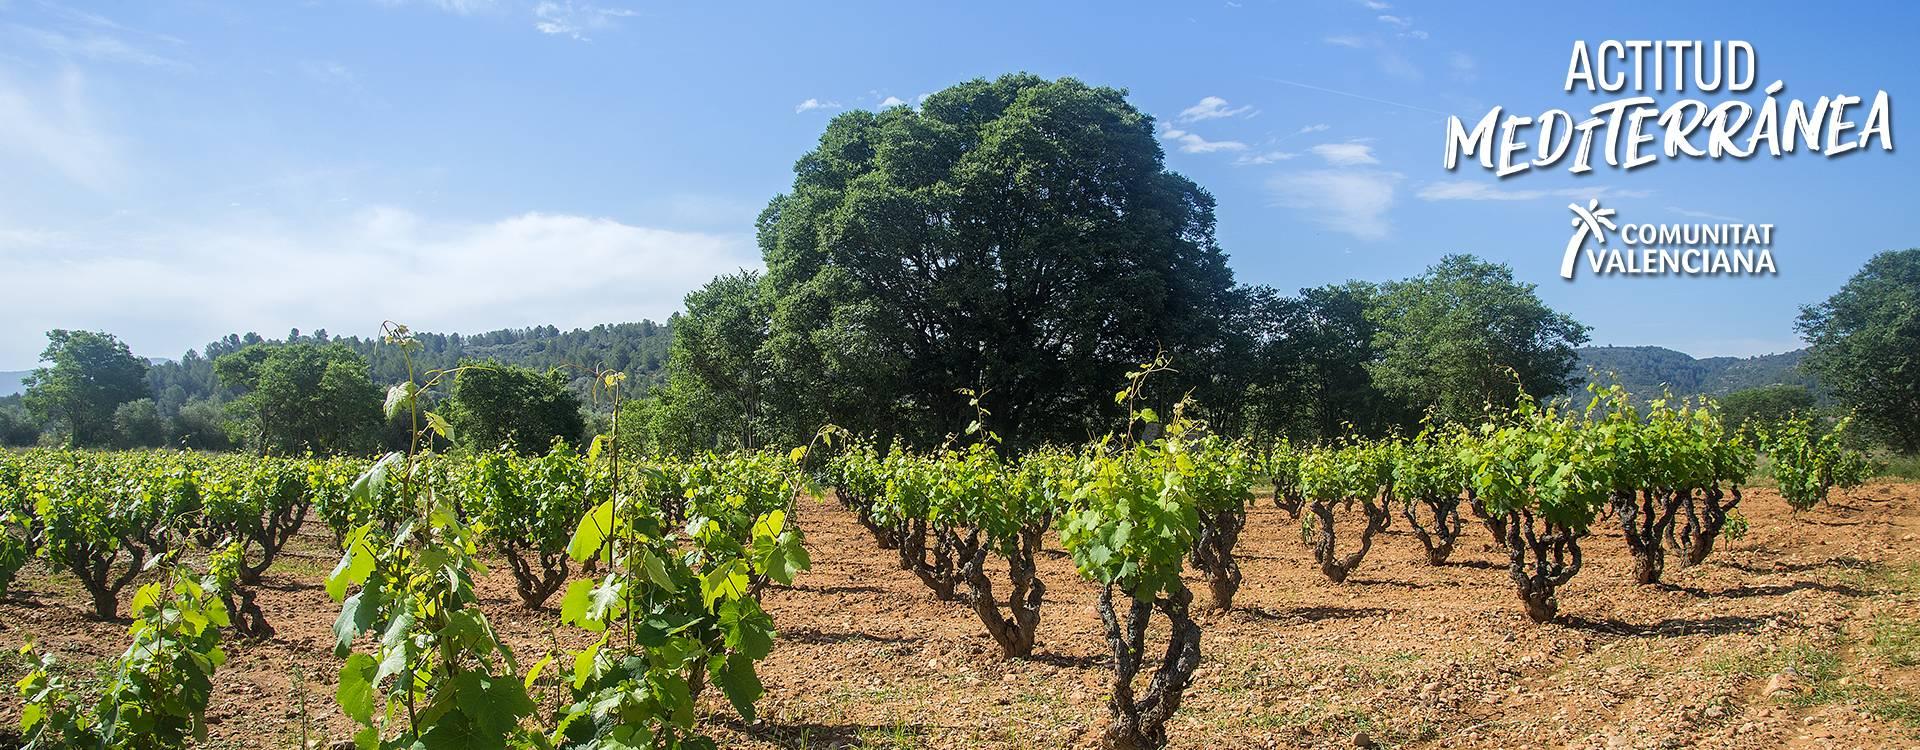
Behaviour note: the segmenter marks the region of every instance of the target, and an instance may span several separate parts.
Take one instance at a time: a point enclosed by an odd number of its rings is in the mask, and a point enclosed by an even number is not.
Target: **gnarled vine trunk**
[[[539,609],[545,601],[564,584],[570,571],[569,558],[564,550],[522,550],[518,544],[503,543],[497,546],[507,560],[515,578],[517,593],[525,609]]]
[[[845,489],[836,488],[836,493],[844,507],[853,512],[858,521],[874,539],[878,547],[883,550],[896,550],[900,542],[898,530],[884,518],[873,513],[873,503],[871,499]]]
[[[1167,744],[1166,723],[1176,711],[1200,659],[1200,629],[1190,616],[1191,592],[1176,581],[1174,588],[1151,600],[1133,599],[1125,622],[1121,622],[1114,605],[1115,584],[1104,586],[1097,606],[1114,659],[1113,672],[1109,690],[1109,723],[1099,735],[1099,746],[1105,750],[1154,750]],[[1156,609],[1169,620],[1167,647],[1143,696],[1136,697],[1132,682],[1145,663],[1148,622]]]
[[[1356,549],[1344,557],[1337,555],[1333,502],[1315,501],[1308,506],[1318,525],[1313,551],[1322,571],[1333,583],[1342,583],[1363,560],[1370,548],[1374,536],[1386,527],[1390,513],[1385,503],[1376,503],[1373,498],[1361,498],[1359,502],[1366,520]]]
[[[257,561],[250,561],[243,548],[239,569],[239,579],[242,583],[251,584],[257,583],[265,571],[270,568],[280,552],[302,525],[312,503],[304,498],[299,501],[282,505],[273,509],[256,528],[247,530],[246,539],[259,549]]]
[[[1583,556],[1578,545],[1579,532],[1544,520],[1538,521],[1540,528],[1536,529],[1536,519],[1529,510],[1509,512],[1505,521],[1507,536],[1505,543],[1510,552],[1510,576],[1516,585],[1519,598],[1524,602],[1527,614],[1534,622],[1549,622],[1557,616],[1558,603],[1554,592],[1580,570]]]
[[[1470,488],[1467,490],[1469,508],[1475,517],[1481,520],[1495,545],[1504,547],[1507,543],[1507,519],[1502,515],[1489,512],[1483,501],[1479,499],[1476,492]]]
[[[1729,512],[1737,506],[1742,498],[1740,487],[1728,488],[1710,487],[1701,492],[1697,502],[1690,492],[1680,504],[1687,522],[1676,530],[1674,524],[1669,524],[1668,541],[1681,554],[1685,566],[1699,565],[1710,555],[1714,544],[1727,522]],[[1722,504],[1730,496],[1731,500]]]
[[[1409,500],[1401,508],[1412,534],[1423,544],[1429,564],[1436,566],[1444,564],[1454,548],[1457,539],[1462,529],[1463,522],[1458,510],[1460,499],[1457,495],[1428,497]],[[1416,504],[1425,506],[1433,518],[1431,529],[1421,523],[1415,511]]]
[[[1246,524],[1246,512],[1243,508],[1201,511],[1199,526],[1190,558],[1209,585],[1212,610],[1225,611],[1231,608],[1232,602],[1242,581],[1242,573],[1233,553],[1238,537]]]
[[[1009,658],[1024,658],[1032,655],[1045,589],[1044,583],[1037,575],[1036,559],[1048,524],[1044,522],[1021,529],[1016,546],[1007,557],[1010,589],[1007,614],[1003,615],[995,598],[991,578],[984,572],[989,549],[978,542],[978,532],[969,537],[963,555],[962,576],[968,584],[970,604],[1000,649],[1003,656]]]
[[[1663,572],[1665,563],[1665,540],[1670,538],[1676,510],[1679,506],[1678,496],[1687,495],[1685,491],[1664,491],[1650,488],[1639,490],[1624,490],[1615,492],[1611,498],[1611,504],[1620,523],[1628,548],[1634,559],[1633,577],[1636,583],[1644,585],[1658,583]]]
[[[956,589],[963,579],[954,556],[955,533],[946,529],[931,528],[924,519],[913,519],[907,523],[905,533],[901,534],[898,552],[902,569],[912,571],[942,602],[958,599]]]

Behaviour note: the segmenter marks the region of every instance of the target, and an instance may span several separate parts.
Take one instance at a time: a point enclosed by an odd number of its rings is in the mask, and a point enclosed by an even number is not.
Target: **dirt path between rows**
[[[1546,626],[1527,622],[1486,531],[1471,522],[1450,565],[1430,568],[1400,518],[1346,584],[1329,584],[1317,571],[1292,519],[1264,502],[1253,511],[1239,550],[1246,581],[1232,613],[1204,618],[1203,663],[1170,732],[1177,748],[1378,747],[1461,748],[1920,748],[1920,484],[1874,484],[1796,518],[1771,491],[1753,490],[1743,505],[1753,527],[1745,540],[1694,569],[1669,568],[1665,586],[1634,586],[1618,528],[1603,525],[1588,542],[1586,568],[1561,592],[1562,619]],[[1039,564],[1048,589],[1036,659],[1003,662],[969,609],[935,600],[834,503],[815,501],[801,509],[816,567],[793,587],[766,596],[781,635],[763,670],[761,721],[749,727],[710,695],[704,725],[728,748],[1078,747],[1103,718],[1107,656],[1094,609],[1095,593],[1055,548]],[[298,748],[303,721],[296,684],[305,683],[307,725],[319,748],[347,735],[348,722],[334,705],[330,625],[339,610],[319,586],[336,557],[316,523],[269,574],[260,598],[279,634],[266,642],[229,644],[230,662],[218,675],[209,748]],[[78,585],[30,566],[0,609],[0,645],[14,650],[30,635],[77,670],[125,648],[124,625],[91,620]],[[479,582],[488,615],[527,664],[549,649],[582,646],[582,633],[558,626],[556,612],[521,610],[503,565]],[[6,660],[0,722],[17,721],[19,663]],[[1792,690],[1764,695],[1771,676],[1792,668]]]

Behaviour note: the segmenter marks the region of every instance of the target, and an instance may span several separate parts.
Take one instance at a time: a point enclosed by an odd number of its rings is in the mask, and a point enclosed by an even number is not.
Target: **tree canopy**
[[[579,440],[585,428],[581,401],[568,387],[568,375],[559,371],[540,372],[522,366],[470,364],[456,374],[449,402],[449,416],[457,443],[478,450],[505,448],[524,455],[542,454],[550,450],[556,438],[570,442]]]
[[[1427,410],[1444,419],[1472,423],[1490,404],[1501,408],[1514,402],[1517,387],[1542,398],[1560,394],[1568,388],[1577,358],[1575,348],[1587,340],[1588,327],[1546,306],[1535,293],[1535,285],[1516,282],[1509,267],[1458,254],[1446,256],[1417,278],[1385,284],[1367,316],[1379,327],[1373,343],[1379,354],[1368,370],[1384,392],[1418,413]]]
[[[255,450],[268,454],[286,455],[303,453],[342,454],[370,451],[380,439],[382,393],[370,378],[365,360],[343,345],[306,344],[255,344],[213,360],[214,368],[223,383],[244,393],[232,406],[240,430]]]
[[[48,333],[49,345],[40,358],[49,365],[35,370],[26,380],[25,406],[41,422],[63,422],[68,430],[69,444],[76,446],[99,446],[112,444],[118,436],[113,414],[121,404],[148,396],[147,363],[132,354],[128,346],[112,335],[101,332],[54,330]]]
[[[1879,253],[1825,302],[1803,307],[1795,328],[1812,344],[1805,365],[1842,404],[1856,411],[1861,425],[1898,449],[1911,452],[1920,449],[1920,248]]]
[[[900,106],[876,113],[854,111],[833,119],[814,150],[799,159],[791,192],[773,199],[758,224],[773,309],[767,350],[778,388],[795,398],[781,404],[791,432],[822,421],[926,443],[962,429],[975,415],[958,389],[983,391],[997,431],[1013,446],[1085,438],[1091,425],[1111,417],[1113,384],[1127,369],[1164,351],[1178,362],[1200,359],[1220,344],[1222,323],[1234,298],[1232,274],[1214,236],[1213,198],[1193,182],[1165,169],[1151,119],[1126,101],[1125,91],[1021,74],[968,82],[933,94],[917,109]]]

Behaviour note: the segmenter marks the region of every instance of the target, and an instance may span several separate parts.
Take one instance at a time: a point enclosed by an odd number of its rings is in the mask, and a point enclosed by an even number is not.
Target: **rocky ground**
[[[1617,528],[1601,527],[1587,544],[1586,568],[1561,592],[1562,618],[1544,626],[1527,621],[1507,579],[1505,559],[1474,524],[1448,566],[1430,567],[1400,518],[1346,584],[1330,584],[1315,568],[1291,517],[1262,503],[1240,539],[1245,584],[1232,612],[1204,617],[1203,664],[1172,727],[1172,745],[1183,748],[1373,747],[1470,748],[1920,748],[1920,485],[1881,483],[1854,491],[1815,511],[1794,516],[1773,493],[1755,489],[1743,504],[1752,529],[1744,540],[1693,569],[1670,568],[1664,586],[1634,586]],[[1078,747],[1103,719],[1108,656],[1094,609],[1095,589],[1079,581],[1064,556],[1053,550],[1040,563],[1048,589],[1036,658],[1002,661],[969,609],[935,600],[834,503],[817,502],[802,509],[816,567],[790,589],[772,590],[765,597],[781,632],[776,651],[761,670],[767,689],[758,723],[746,725],[710,696],[704,725],[728,748],[939,747]],[[270,573],[260,597],[279,633],[268,641],[231,644],[211,714],[210,748],[295,748],[304,733],[319,748],[347,736],[347,721],[334,705],[330,625],[339,608],[319,586],[335,557],[316,528]],[[90,663],[124,649],[124,624],[91,620],[77,584],[30,567],[0,610],[0,644],[14,650],[30,635],[84,676]],[[584,642],[550,611],[522,610],[503,566],[480,582],[489,616],[526,660]],[[19,697],[0,698],[0,722],[17,719]],[[0,674],[10,686],[22,669],[9,659]]]

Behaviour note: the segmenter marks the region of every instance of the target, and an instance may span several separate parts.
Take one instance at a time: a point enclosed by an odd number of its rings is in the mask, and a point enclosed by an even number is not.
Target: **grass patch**
[[[1920,665],[1920,622],[1909,620],[1888,615],[1880,615],[1871,623],[1871,634],[1867,643],[1869,651],[1893,667],[1908,667]]]

